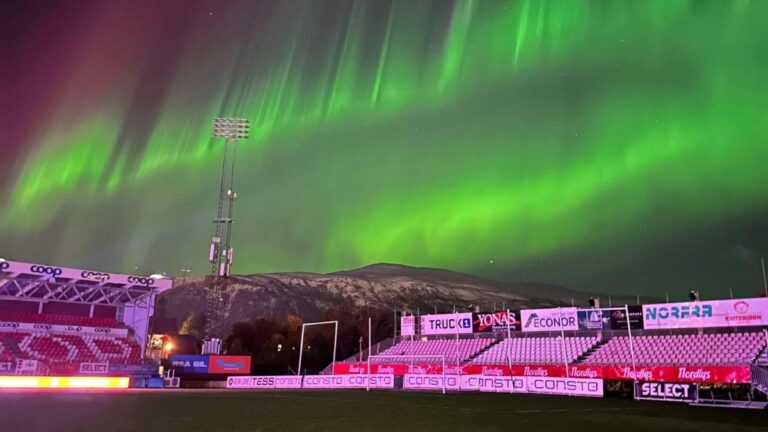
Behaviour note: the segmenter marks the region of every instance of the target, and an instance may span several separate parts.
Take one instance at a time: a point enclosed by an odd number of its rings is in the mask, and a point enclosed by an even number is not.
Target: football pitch
[[[103,432],[112,431],[154,431],[177,432],[210,431],[242,432],[345,431],[463,431],[641,431],[650,432],[673,431],[768,431],[768,412],[761,411],[695,407],[675,403],[635,402],[631,400],[473,393],[453,394],[347,391],[323,392],[272,392],[205,390],[130,390],[117,393],[90,391],[52,392],[48,391],[0,392],[0,432],[53,431]]]

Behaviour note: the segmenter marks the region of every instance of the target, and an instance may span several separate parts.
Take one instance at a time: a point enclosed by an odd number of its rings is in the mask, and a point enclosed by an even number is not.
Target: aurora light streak
[[[252,137],[239,150],[235,272],[280,271],[333,271],[378,262],[443,267],[512,280],[538,280],[598,291],[656,294],[692,289],[755,294],[760,284],[759,256],[768,253],[768,169],[768,31],[768,1],[505,1],[332,1],[129,2],[23,2],[3,5],[7,21],[9,79],[4,79],[2,118],[9,123],[0,155],[0,257],[115,270],[176,273],[184,266],[204,274],[222,148],[209,139],[210,119],[220,116],[246,117],[253,122]]]

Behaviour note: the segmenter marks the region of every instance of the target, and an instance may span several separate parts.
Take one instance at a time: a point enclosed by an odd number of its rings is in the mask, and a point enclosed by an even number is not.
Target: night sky
[[[217,195],[223,143],[209,139],[212,118],[220,116],[247,117],[254,123],[251,138],[238,147],[234,272],[333,271],[381,262],[448,268],[511,281],[540,281],[597,291],[664,295],[681,300],[690,289],[700,289],[704,298],[761,293],[760,257],[768,255],[768,1],[579,1],[341,1],[72,1],[3,1],[0,10],[2,66],[0,85],[0,257],[125,272],[178,274],[183,267],[204,275]]]

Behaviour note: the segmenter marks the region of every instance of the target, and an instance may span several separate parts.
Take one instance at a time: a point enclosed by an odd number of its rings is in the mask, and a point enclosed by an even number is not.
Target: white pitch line
[[[272,393],[254,393],[253,394],[270,397],[292,399],[300,399],[326,401],[369,403],[383,405],[400,406],[418,408],[431,408],[455,410],[478,412],[500,413],[498,410],[452,406],[411,403],[392,402],[373,400],[350,399],[344,398],[295,395],[279,395]],[[642,410],[644,407],[631,407],[627,408],[591,408],[569,409],[565,408],[557,409],[505,410],[501,412],[512,414],[558,413],[567,412],[602,412]]]

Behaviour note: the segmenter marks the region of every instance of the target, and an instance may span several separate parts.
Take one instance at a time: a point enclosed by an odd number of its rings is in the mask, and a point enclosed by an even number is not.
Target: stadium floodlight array
[[[246,139],[249,137],[250,127],[250,120],[239,118],[216,118],[213,122],[212,138],[224,138],[229,140]]]
[[[413,365],[415,360],[425,360],[422,364],[437,364],[441,365],[442,385],[442,394],[446,393],[446,355],[370,355],[368,358],[367,368],[366,372],[368,376],[367,390],[370,390],[370,377],[372,368],[372,364],[382,364],[393,363],[398,364]]]

